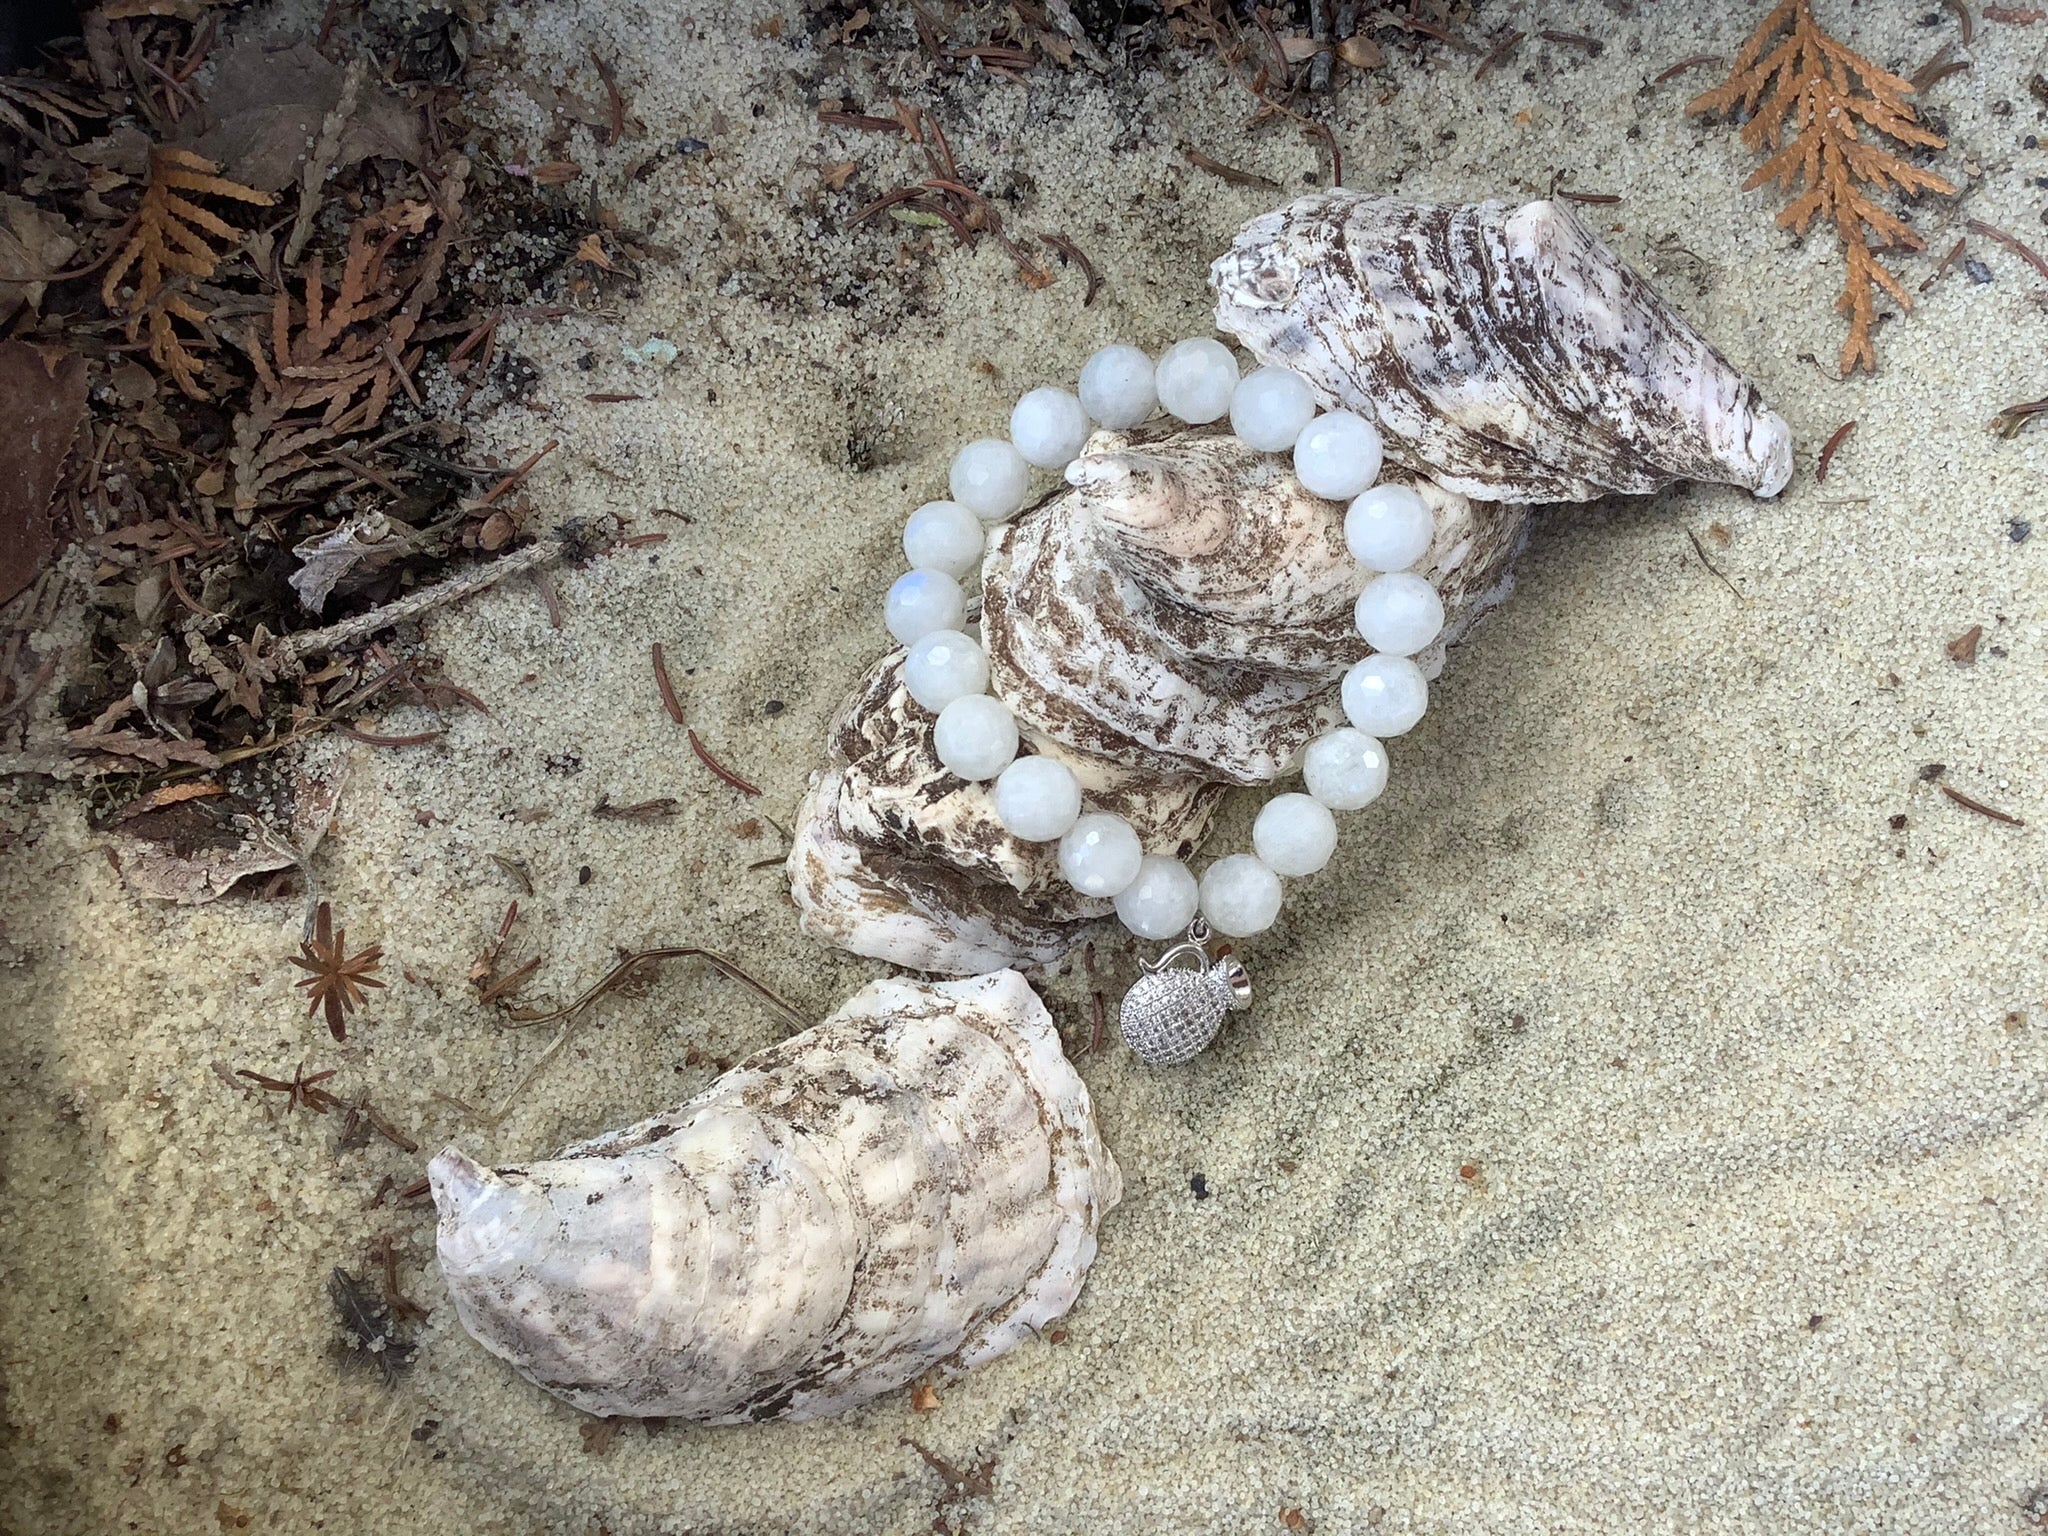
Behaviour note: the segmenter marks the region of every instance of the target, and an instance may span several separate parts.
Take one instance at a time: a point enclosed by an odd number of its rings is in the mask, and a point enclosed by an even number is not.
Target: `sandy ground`
[[[932,80],[922,64],[757,35],[771,14],[591,3],[499,8],[534,73],[597,95],[585,48],[610,54],[650,138],[710,144],[621,189],[615,170],[646,146],[575,143],[608,204],[673,248],[630,302],[507,334],[541,371],[532,406],[492,417],[485,443],[508,456],[560,438],[533,487],[553,513],[620,512],[669,542],[560,575],[561,630],[523,583],[431,621],[429,643],[490,706],[429,749],[358,753],[320,871],[352,943],[382,942],[391,984],[337,1047],[291,993],[296,901],[166,910],[123,889],[67,793],[11,788],[0,1000],[0,1325],[6,1388],[0,1528],[25,1532],[745,1532],[1278,1531],[1295,1508],[1323,1532],[2021,1533],[2048,1508],[2048,1025],[2044,650],[2048,597],[2040,429],[2001,442],[1984,422],[2042,389],[2043,279],[1984,238],[1883,338],[1882,375],[1841,385],[1799,356],[1839,346],[1832,243],[1791,249],[1731,132],[1680,118],[1705,72],[1647,84],[1688,54],[1730,51],[1746,23],[1668,1],[1636,20],[1597,4],[1490,7],[1492,25],[1598,32],[1605,54],[1534,40],[1478,87],[1469,60],[1391,66],[1344,89],[1335,118],[1350,185],[1457,199],[1541,194],[1558,170],[1623,202],[1590,210],[1796,425],[1801,470],[1775,503],[1708,489],[1546,514],[1510,604],[1456,654],[1388,794],[1250,954],[1261,1002],[1198,1066],[1155,1076],[1115,1049],[1082,1062],[1129,1187],[1067,1332],[950,1387],[930,1414],[896,1398],[828,1426],[624,1432],[592,1455],[577,1416],[502,1370],[459,1331],[431,1263],[431,1210],[365,1203],[451,1138],[500,1161],[529,1156],[680,1099],[774,1027],[732,983],[678,969],[642,1001],[614,1002],[494,1132],[433,1094],[494,1102],[543,1044],[476,1006],[464,975],[518,894],[513,954],[546,957],[529,997],[565,999],[625,945],[692,941],[738,952],[784,994],[820,1015],[876,970],[801,939],[753,818],[794,806],[832,710],[873,653],[903,515],[939,490],[951,449],[1100,344],[1206,332],[1206,261],[1270,198],[1191,170],[1183,143],[1295,186],[1317,180],[1315,153],[1286,129],[1244,132],[1245,99],[1212,67],[1112,94],[1087,77]],[[1002,257],[840,224],[915,166],[891,140],[817,127],[820,94],[884,109],[891,93],[930,105],[983,185],[1022,192],[1022,225],[1071,234],[1107,280],[1086,311],[1076,275],[1028,293]],[[1939,254],[1971,216],[2038,238],[2044,114],[2025,88],[2042,32],[1979,24],[1972,69],[1933,91],[1969,201],[1919,216]],[[395,1388],[335,1366],[325,1276],[386,1232],[400,1241],[402,1283],[432,1310],[417,1367]],[[228,1088],[213,1063],[286,1075],[303,1060],[414,1132],[423,1154],[336,1149],[337,1125]],[[1941,7],[1823,5],[1854,43],[1910,71],[1955,31]],[[698,765],[652,693],[648,644],[663,642],[695,728],[767,793],[747,801]],[[993,1459],[992,1493],[952,1502],[906,1437],[964,1468]],[[545,119],[509,85],[496,100],[505,157],[538,148]],[[684,802],[666,823],[595,820],[599,796]],[[1047,995],[1073,1040],[1085,1036],[1088,981],[1069,975]],[[659,333],[682,348],[666,372],[628,368],[620,347]],[[2033,825],[1972,815],[1921,775],[1938,761],[1952,785]],[[1851,417],[1860,424],[1818,486],[1817,447]],[[819,190],[821,164],[868,165],[843,197]],[[1973,667],[1943,649],[1974,623],[1986,630]],[[1251,800],[1225,815],[1219,846],[1243,844]],[[525,861],[531,897],[490,856]]]

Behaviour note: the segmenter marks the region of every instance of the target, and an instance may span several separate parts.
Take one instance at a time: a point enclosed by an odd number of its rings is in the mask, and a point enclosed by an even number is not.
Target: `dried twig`
[[[480,1117],[489,1125],[500,1124],[541,1071],[562,1050],[583,1010],[624,982],[644,964],[670,959],[697,958],[753,991],[766,1002],[794,1033],[810,1028],[811,1021],[732,960],[717,952],[694,946],[668,946],[628,953],[600,980],[568,1004],[549,1013],[504,1021],[508,1028],[559,1023],[558,1032],[494,1113]]]
[[[560,539],[550,538],[510,552],[493,561],[402,597],[364,614],[317,630],[300,632],[277,640],[275,655],[282,662],[295,665],[309,656],[343,650],[381,631],[490,588],[509,577],[556,564],[565,557],[566,547]]]
[[[719,762],[703,744],[693,729],[688,729],[687,733],[689,742],[694,754],[721,780],[736,790],[751,796],[760,796],[763,791]]]
[[[1975,813],[2001,823],[2018,827],[2027,825],[2023,819],[1987,805],[1945,783],[1938,786],[1942,793],[1954,802]]]
[[[680,726],[685,724],[685,716],[666,669],[664,649],[660,642],[652,642],[651,647],[651,660],[655,681],[662,703],[672,722]]]
[[[1965,221],[1969,230],[1996,241],[2023,258],[2042,276],[2048,277],[2048,261],[2018,238],[1997,227],[1976,219]]]
[[[1857,420],[1852,419],[1841,426],[1828,438],[1821,450],[1816,463],[1815,484],[1824,483],[1833,458],[1857,425]]]
[[[1190,164],[1233,185],[1255,188],[1277,193],[1283,190],[1280,184],[1268,177],[1229,166],[1191,147],[1184,147],[1183,154]]]

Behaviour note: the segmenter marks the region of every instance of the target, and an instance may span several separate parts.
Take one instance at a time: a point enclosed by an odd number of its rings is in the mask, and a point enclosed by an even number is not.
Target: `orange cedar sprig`
[[[1900,158],[1881,143],[1862,137],[1865,126],[1901,145],[1941,150],[1947,141],[1924,126],[1907,100],[1913,84],[1878,67],[1820,28],[1808,0],[1780,0],[1740,50],[1728,80],[1688,103],[1688,114],[1746,116],[1739,133],[1745,145],[1769,157],[1744,183],[1745,191],[1771,182],[1795,197],[1776,217],[1803,237],[1818,219],[1831,220],[1844,251],[1847,283],[1835,307],[1851,318],[1841,355],[1841,371],[1875,371],[1873,288],[1882,287],[1905,311],[1912,308],[1911,294],[1875,253],[1886,246],[1920,250],[1925,243],[1906,221],[1872,200],[1883,191],[1955,193],[1953,184]]]
[[[274,196],[218,175],[220,166],[188,150],[161,144],[151,146],[149,178],[136,213],[136,231],[111,264],[102,280],[102,299],[109,309],[128,314],[127,335],[133,341],[146,317],[152,358],[166,370],[184,393],[198,399],[210,398],[198,378],[204,367],[175,329],[174,320],[183,320],[208,340],[209,313],[181,292],[174,280],[181,277],[204,281],[213,277],[226,253],[212,243],[239,241],[239,231],[193,199],[200,196],[222,197],[261,207],[275,202]],[[120,282],[132,269],[135,273],[134,288],[125,296],[118,293]]]

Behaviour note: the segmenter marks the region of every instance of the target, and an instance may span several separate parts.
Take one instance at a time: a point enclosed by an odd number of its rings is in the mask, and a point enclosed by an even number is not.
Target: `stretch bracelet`
[[[906,524],[902,545],[911,568],[890,587],[885,604],[885,625],[907,651],[902,674],[910,697],[936,716],[932,745],[941,765],[964,781],[990,784],[994,812],[1007,833],[1026,843],[1057,842],[1059,873],[1081,895],[1113,901],[1119,920],[1141,939],[1181,941],[1147,969],[1121,1008],[1125,1037],[1145,1060],[1164,1065],[1186,1060],[1212,1039],[1223,1011],[1249,1000],[1249,981],[1241,966],[1209,960],[1209,935],[1245,938],[1273,926],[1283,902],[1283,879],[1314,875],[1333,857],[1338,835],[1334,812],[1362,809],[1381,795],[1389,774],[1384,739],[1412,730],[1426,712],[1429,685],[1413,657],[1437,639],[1445,619],[1437,589],[1412,569],[1429,551],[1435,528],[1427,503],[1406,485],[1377,484],[1383,445],[1375,425],[1350,411],[1318,412],[1310,384],[1288,369],[1266,366],[1242,377],[1232,350],[1212,338],[1178,341],[1155,362],[1139,348],[1118,343],[1099,350],[1082,367],[1076,392],[1044,386],[1024,394],[1012,411],[1008,439],[982,438],[960,448],[949,469],[950,499],[920,505]],[[1370,577],[1355,604],[1356,629],[1371,650],[1341,680],[1344,724],[1317,735],[1301,755],[1304,790],[1270,798],[1254,820],[1252,852],[1221,856],[1198,879],[1177,857],[1145,853],[1136,830],[1116,812],[1089,809],[1073,771],[1049,755],[1019,755],[1020,728],[1008,705],[991,694],[988,658],[970,629],[964,579],[980,568],[989,534],[1026,505],[1034,466],[1079,485],[1091,430],[1137,428],[1158,410],[1193,426],[1227,419],[1238,438],[1256,451],[1291,455],[1293,474],[1311,495],[1348,504],[1343,516],[1346,546]]]

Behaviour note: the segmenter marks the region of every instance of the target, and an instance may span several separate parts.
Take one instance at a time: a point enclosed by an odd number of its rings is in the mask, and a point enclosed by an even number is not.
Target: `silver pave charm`
[[[1250,1006],[1251,981],[1244,966],[1228,955],[1211,961],[1207,948],[1211,930],[1199,917],[1189,927],[1185,938],[1152,962],[1141,964],[1141,974],[1125,994],[1120,1007],[1120,1030],[1127,1044],[1141,1060],[1154,1067],[1177,1066],[1190,1060],[1208,1046],[1219,1031],[1225,1013]],[[1180,961],[1193,961],[1192,968],[1181,968]]]

